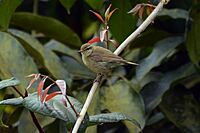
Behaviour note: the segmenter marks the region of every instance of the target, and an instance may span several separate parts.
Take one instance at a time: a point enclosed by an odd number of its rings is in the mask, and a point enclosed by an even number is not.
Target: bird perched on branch
[[[108,75],[111,71],[114,68],[121,65],[131,64],[132,65],[138,65],[138,64],[127,61],[122,58],[121,57],[114,54],[109,50],[105,48],[99,46],[95,46],[91,44],[87,43],[82,45],[79,51],[82,55],[82,58],[83,62],[87,67],[98,75]]]

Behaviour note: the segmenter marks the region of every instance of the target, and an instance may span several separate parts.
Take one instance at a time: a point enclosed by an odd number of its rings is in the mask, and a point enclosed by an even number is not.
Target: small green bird
[[[82,56],[83,63],[91,70],[97,74],[104,75],[108,75],[111,71],[114,68],[121,65],[129,64],[134,65],[138,65],[138,64],[127,61],[122,58],[121,57],[114,54],[109,50],[105,48],[99,46],[95,46],[87,43],[82,45],[79,52],[81,52]]]

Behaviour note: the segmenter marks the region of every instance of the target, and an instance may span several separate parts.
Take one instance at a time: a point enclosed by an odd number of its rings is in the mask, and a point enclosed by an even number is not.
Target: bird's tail
[[[139,65],[139,64],[127,61],[127,64],[135,65]]]

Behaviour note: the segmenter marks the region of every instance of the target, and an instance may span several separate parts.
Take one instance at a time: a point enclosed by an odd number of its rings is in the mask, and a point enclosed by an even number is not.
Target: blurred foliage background
[[[82,132],[93,133],[97,132],[100,133],[137,132],[141,131],[145,133],[196,133],[200,132],[200,77],[199,73],[200,67],[200,2],[197,0],[172,0],[165,7],[155,20],[142,34],[127,47],[120,56],[130,61],[137,62],[141,65],[136,67],[130,66],[123,66],[114,71],[112,76],[107,79],[97,91],[90,107],[88,111],[89,121],[94,123],[84,127]],[[66,81],[67,85],[67,94],[77,99],[83,104],[93,81],[95,74],[86,68],[82,63],[80,54],[77,52],[81,45],[96,36],[99,36],[99,32],[102,28],[102,24],[89,10],[96,11],[103,15],[107,7],[112,3],[112,9],[118,8],[109,21],[110,30],[109,37],[116,41],[119,45],[144,21],[136,15],[126,13],[136,6],[136,4],[149,2],[146,0],[0,0],[0,79],[5,80],[15,76],[20,81],[16,87],[23,94],[30,81],[25,76],[35,73],[42,73],[54,79],[62,79]],[[20,106],[4,105],[0,106],[0,118],[1,116],[0,133],[12,132],[13,133],[38,132],[29,115],[26,104],[23,105],[27,108]],[[37,114],[38,121],[47,133],[59,132],[60,133],[68,132],[72,126],[68,125],[65,121],[59,119]],[[20,97],[11,87],[5,88],[0,86],[0,99],[2,100]],[[160,0],[150,0],[151,4],[157,5]],[[36,91],[36,86],[33,86],[29,91],[30,94]],[[114,45],[110,44],[109,46],[111,50],[115,49]],[[110,113],[106,117],[100,114]],[[144,13],[143,20],[148,16]],[[133,122],[125,121],[130,118]],[[120,112],[126,115],[119,114],[114,112]]]

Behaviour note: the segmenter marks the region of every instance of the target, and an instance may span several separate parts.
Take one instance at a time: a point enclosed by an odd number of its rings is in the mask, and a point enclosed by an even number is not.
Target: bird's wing
[[[116,63],[125,63],[125,61],[120,57],[112,53],[106,53],[94,52],[96,53],[92,53],[90,56],[92,61],[93,60],[97,62],[101,62]]]

